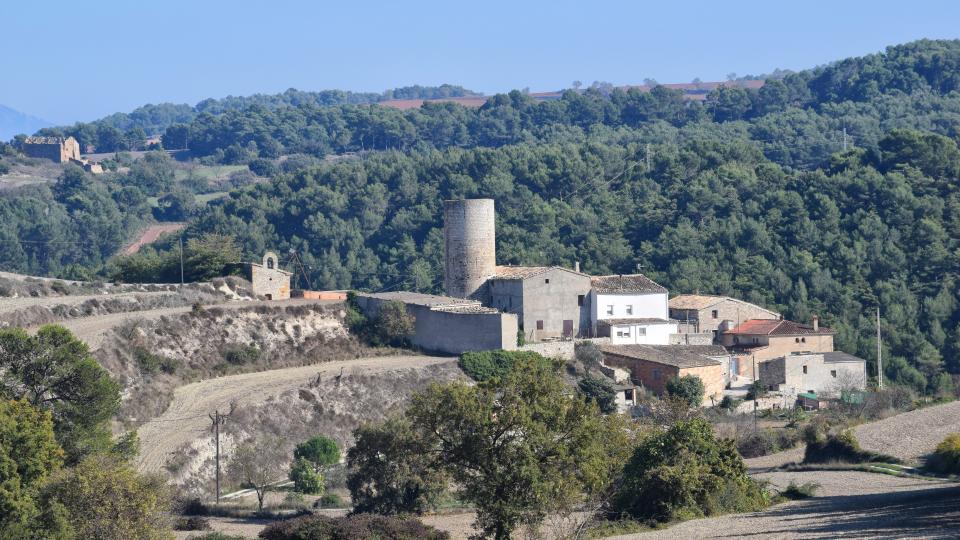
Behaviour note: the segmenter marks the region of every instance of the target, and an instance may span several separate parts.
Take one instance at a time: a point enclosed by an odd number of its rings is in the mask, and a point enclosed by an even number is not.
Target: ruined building
[[[29,157],[36,158],[49,159],[57,163],[66,163],[72,160],[79,162],[81,160],[79,144],[73,137],[47,137],[35,136],[26,138],[23,143],[22,148],[23,153]]]
[[[290,299],[290,283],[292,273],[279,268],[279,260],[276,253],[267,251],[263,257],[262,264],[248,263],[248,275],[254,294],[264,297],[268,300]]]

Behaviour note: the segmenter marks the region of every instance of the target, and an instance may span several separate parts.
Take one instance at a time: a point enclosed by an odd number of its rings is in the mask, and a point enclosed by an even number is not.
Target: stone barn
[[[34,158],[49,159],[57,163],[66,163],[72,160],[79,162],[81,160],[79,144],[74,137],[48,137],[34,136],[25,138],[22,147],[22,151],[26,156]]]
[[[248,275],[254,294],[264,297],[269,300],[289,299],[291,294],[290,282],[292,273],[279,268],[279,259],[275,253],[267,251],[263,256],[262,264],[248,263]]]

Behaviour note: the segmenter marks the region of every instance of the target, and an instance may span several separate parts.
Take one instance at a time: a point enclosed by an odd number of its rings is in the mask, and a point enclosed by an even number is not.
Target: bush
[[[752,383],[745,396],[745,399],[748,401],[758,399],[766,396],[768,391],[765,385],[761,381],[757,380]]]
[[[496,378],[502,378],[512,371],[514,364],[523,359],[529,359],[549,367],[557,367],[554,361],[532,351],[515,351],[493,350],[494,351],[468,352],[461,354],[459,361],[460,368],[469,376],[477,381],[484,381]]]
[[[589,400],[596,401],[600,411],[606,414],[617,412],[616,397],[616,392],[610,382],[603,378],[588,376],[578,382],[578,387],[581,393]]]
[[[334,508],[341,507],[344,503],[343,499],[338,494],[330,492],[325,492],[314,504],[314,508]]]
[[[192,536],[190,540],[245,540],[246,537],[238,535],[227,535],[223,533],[219,532],[213,532],[198,536]]]
[[[828,463],[832,462],[853,463],[863,463],[873,461],[897,461],[893,458],[879,455],[870,452],[863,451],[851,430],[846,430],[836,434],[824,435],[820,432],[810,432],[805,435],[807,445],[804,458],[804,463]]]
[[[934,471],[945,474],[960,474],[960,433],[954,433],[947,436],[936,448],[934,452],[927,460],[927,467]]]
[[[780,491],[780,495],[785,498],[793,500],[799,500],[813,497],[820,486],[819,484],[811,482],[800,484],[798,484],[792,480],[784,490]]]
[[[666,430],[657,429],[642,441],[624,469],[622,481],[613,499],[613,510],[643,521],[664,522],[729,512],[754,511],[763,507],[770,501],[761,486],[747,475],[745,466],[731,440],[716,440],[710,423],[703,419],[695,419],[678,422]]]
[[[290,480],[294,482],[294,490],[300,493],[311,494],[321,494],[324,490],[324,481],[323,476],[315,471],[311,463],[305,459],[299,458],[292,464],[289,476]]]
[[[763,429],[749,434],[738,439],[737,448],[743,458],[752,458],[767,455],[789,449],[794,447],[800,442],[801,438],[799,431],[795,429]]]
[[[355,514],[344,517],[331,517],[320,515],[303,516],[271,524],[259,533],[259,537],[266,540],[347,540],[362,539],[407,540],[445,540],[449,538],[448,534],[426,525],[415,519],[369,514]]]
[[[197,531],[210,530],[211,528],[208,518],[199,516],[191,516],[177,519],[174,524],[174,530],[183,531]]]
[[[235,345],[225,350],[224,355],[224,360],[231,365],[242,365],[256,362],[261,357],[261,351],[257,346],[251,345]]]
[[[190,516],[205,516],[209,514],[209,508],[198,498],[194,498],[183,502],[180,511],[183,515]]]
[[[154,374],[160,371],[167,374],[174,374],[179,366],[179,361],[159,355],[157,355],[143,348],[139,347],[134,350],[134,357],[137,364],[141,371],[148,374]]]
[[[675,377],[667,381],[666,386],[667,395],[680,398],[686,401],[692,407],[697,407],[701,405],[705,392],[705,388],[702,380],[697,375],[685,375],[681,377]]]

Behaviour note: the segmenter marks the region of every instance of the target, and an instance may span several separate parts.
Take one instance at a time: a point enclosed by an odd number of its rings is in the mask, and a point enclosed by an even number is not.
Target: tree
[[[164,480],[160,476],[140,475],[121,460],[107,455],[94,455],[86,457],[73,467],[56,472],[44,488],[43,498],[52,510],[62,512],[74,538],[95,538],[105,540],[124,540],[137,539],[148,540],[173,538],[168,522],[169,494]]]
[[[42,509],[38,499],[39,489],[46,479],[62,465],[63,453],[55,439],[50,412],[39,410],[25,401],[1,400],[0,405],[0,538],[52,538],[58,535],[57,527],[45,527],[41,517]]]
[[[313,437],[304,442],[297,445],[293,454],[295,460],[304,459],[312,466],[314,471],[318,473],[330,466],[339,463],[340,459],[340,450],[337,444],[333,439],[322,435]]]
[[[603,364],[604,355],[598,346],[592,342],[587,341],[582,343],[577,343],[575,347],[575,356],[582,364],[585,372],[588,376],[592,370]]]
[[[601,412],[608,414],[617,412],[616,397],[616,393],[612,385],[607,379],[598,377],[588,376],[578,381],[578,387],[587,400],[595,401]]]
[[[618,415],[604,416],[592,405],[579,396],[569,394],[560,376],[552,369],[532,360],[524,359],[506,376],[470,386],[460,382],[434,386],[414,396],[407,414],[414,428],[432,440],[432,454],[460,488],[460,497],[477,505],[476,527],[485,535],[507,540],[515,528],[522,524],[537,526],[547,514],[565,510],[582,501],[605,491],[624,462],[629,446],[622,419]]]
[[[290,470],[289,478],[294,484],[295,491],[308,494],[322,494],[325,488],[323,476],[315,470],[310,462],[302,458],[298,458],[293,463]]]
[[[431,459],[429,444],[413,427],[407,419],[402,417],[392,417],[379,424],[364,424],[353,431],[355,444],[347,453],[348,476],[347,483],[356,513],[371,512],[381,514],[421,514],[433,506],[446,486],[446,477]]]
[[[24,399],[34,406],[51,412],[57,439],[66,452],[68,462],[74,462],[86,454],[107,449],[112,445],[108,422],[117,411],[120,403],[119,386],[90,355],[87,345],[74,337],[70,331],[58,325],[47,325],[39,329],[34,337],[21,329],[0,329],[0,395],[10,399]]]
[[[374,325],[377,334],[383,344],[395,346],[407,346],[415,331],[415,317],[407,311],[406,306],[400,301],[390,301],[382,305]]]
[[[197,207],[194,194],[184,189],[176,189],[172,191],[159,196],[157,206],[154,210],[155,217],[159,220],[164,221],[181,221],[189,219],[196,211]]]
[[[283,469],[285,465],[285,454],[282,447],[282,440],[278,438],[251,439],[236,447],[228,464],[228,473],[235,481],[243,486],[248,486],[256,491],[258,503],[258,511],[262,513],[264,496],[271,485],[283,475]]]
[[[226,264],[240,262],[240,251],[233,236],[216,234],[207,234],[197,238],[191,238],[186,243],[184,251],[184,265],[187,280],[192,282],[199,281],[205,281],[223,275]]]
[[[666,386],[666,391],[669,396],[676,397],[684,400],[692,407],[699,407],[702,403],[705,392],[705,388],[703,382],[698,376],[689,374],[681,377],[675,377],[667,381]]]
[[[627,514],[635,519],[668,522],[681,517],[702,516],[727,512],[756,511],[768,503],[767,494],[758,483],[747,475],[745,466],[732,440],[716,440],[710,423],[702,418],[679,422],[667,429],[658,428],[645,436],[626,465],[612,505],[614,511]]]

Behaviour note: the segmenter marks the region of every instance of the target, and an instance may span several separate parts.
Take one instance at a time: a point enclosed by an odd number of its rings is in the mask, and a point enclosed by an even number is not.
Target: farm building
[[[751,319],[721,334],[722,344],[730,349],[737,357],[737,374],[752,376],[753,364],[759,365],[766,361],[794,353],[821,352],[830,352],[834,351],[833,340],[834,332],[819,325],[819,319],[814,315],[811,326],[785,320]]]
[[[660,396],[665,393],[667,381],[676,377],[694,375],[702,379],[705,389],[704,404],[711,404],[711,400],[719,401],[726,385],[728,354],[723,347],[714,345],[706,346],[652,345],[609,345],[601,347],[605,366],[627,370],[633,382]]]
[[[676,296],[669,300],[669,317],[677,321],[680,333],[711,333],[718,343],[723,330],[735,327],[744,321],[755,319],[764,319],[777,320],[781,318],[780,314],[754,304],[730,297],[694,294]]]
[[[794,353],[763,362],[759,364],[759,380],[767,387],[787,395],[797,395],[801,393],[813,393],[821,396],[838,397],[845,391],[865,389],[867,378],[865,360],[843,352],[821,352],[819,353]]]
[[[50,137],[34,136],[25,138],[21,150],[26,156],[34,158],[48,159],[58,163],[67,163],[73,160],[80,162],[81,158],[79,145],[76,139],[72,137]]]
[[[669,344],[671,334],[677,333],[677,323],[668,319],[668,293],[666,289],[642,274],[631,275],[611,275],[591,277],[590,303],[593,335],[600,337],[609,337],[612,344],[640,344],[663,345]]]

